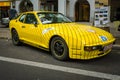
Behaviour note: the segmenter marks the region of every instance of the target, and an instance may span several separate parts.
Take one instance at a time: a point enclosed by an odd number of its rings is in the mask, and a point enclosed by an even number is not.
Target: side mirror
[[[39,22],[35,21],[32,23],[36,26],[34,27],[37,27],[38,23]]]

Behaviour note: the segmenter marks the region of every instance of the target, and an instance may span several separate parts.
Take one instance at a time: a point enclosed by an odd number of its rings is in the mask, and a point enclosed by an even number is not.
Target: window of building
[[[58,11],[58,0],[41,0],[40,9],[40,10],[44,11],[42,10],[47,11]]]

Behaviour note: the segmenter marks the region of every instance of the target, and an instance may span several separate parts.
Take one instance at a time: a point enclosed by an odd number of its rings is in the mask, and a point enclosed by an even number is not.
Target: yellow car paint
[[[49,44],[50,44],[50,40],[55,36],[59,36],[64,39],[68,47],[69,51],[69,58],[74,59],[90,59],[99,57],[103,56],[107,54],[111,51],[112,47],[109,48],[105,50],[100,50],[86,51],[84,49],[85,46],[95,46],[102,45],[100,46],[104,49],[104,47],[110,45],[111,43],[112,45],[115,40],[115,38],[110,33],[95,27],[90,26],[72,22],[70,23],[58,23],[46,24],[42,24],[42,23],[37,15],[37,13],[40,11],[32,11],[34,12],[29,12],[23,13],[16,19],[11,20],[9,25],[10,27],[11,32],[13,30],[11,29],[16,29],[17,33],[18,31],[19,38],[21,41],[31,45],[37,47],[48,50],[50,49]],[[24,14],[30,14],[28,13],[34,14],[38,22],[37,24],[28,24],[21,22],[20,21],[20,17]],[[104,40],[105,37],[105,42]],[[47,13],[49,13],[48,11]],[[103,40],[102,38],[103,36]]]

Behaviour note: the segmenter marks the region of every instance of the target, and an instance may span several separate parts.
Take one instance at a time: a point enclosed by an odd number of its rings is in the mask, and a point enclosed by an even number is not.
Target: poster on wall
[[[94,26],[98,26],[99,27],[105,24],[109,23],[109,7],[100,7],[102,8],[97,8],[95,9],[95,13]]]

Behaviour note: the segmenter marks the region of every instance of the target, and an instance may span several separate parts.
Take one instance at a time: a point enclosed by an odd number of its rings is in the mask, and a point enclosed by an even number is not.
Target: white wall
[[[16,1],[15,3],[15,7],[18,13],[19,13],[20,10],[19,7],[21,1]]]
[[[95,0],[86,0],[89,2],[90,6],[90,22],[94,23],[93,22],[94,18],[95,6]]]
[[[75,19],[75,4],[77,0],[68,0],[70,1],[69,6],[70,6],[69,11],[70,11],[68,16],[74,21]]]
[[[66,15],[66,0],[58,0],[58,12],[62,13],[62,14]]]
[[[33,6],[33,10],[37,11],[40,10],[40,1],[38,0],[29,0],[32,2]]]

